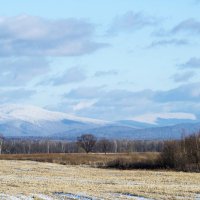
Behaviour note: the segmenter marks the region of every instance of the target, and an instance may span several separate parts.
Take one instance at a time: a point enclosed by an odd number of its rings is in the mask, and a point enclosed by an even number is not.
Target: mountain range
[[[124,120],[112,122],[88,118],[79,117],[60,112],[55,112],[51,111],[41,108],[33,106],[29,106],[12,104],[6,104],[4,105],[0,105],[0,133],[6,137],[46,137],[58,139],[62,139],[75,140],[78,136],[82,134],[89,133],[93,134],[100,138],[119,139],[151,140],[156,140],[179,139],[183,134],[187,135],[200,130],[200,124],[197,120],[185,119],[166,119],[158,118],[155,124],[146,123],[132,120]]]

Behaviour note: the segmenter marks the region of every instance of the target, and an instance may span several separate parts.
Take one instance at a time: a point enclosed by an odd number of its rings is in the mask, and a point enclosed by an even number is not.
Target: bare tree
[[[95,146],[97,140],[95,136],[91,134],[85,134],[81,135],[81,136],[77,138],[77,143],[80,147],[84,149],[86,153],[88,153],[92,151],[94,146]]]
[[[106,153],[105,154],[110,151],[111,151],[112,144],[110,140],[106,139],[101,139],[98,143],[102,152]]]
[[[0,155],[2,152],[2,147],[4,138],[2,134],[0,134]]]

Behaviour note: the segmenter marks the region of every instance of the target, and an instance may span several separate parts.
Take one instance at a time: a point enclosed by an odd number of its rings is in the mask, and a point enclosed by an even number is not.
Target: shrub
[[[186,137],[179,141],[171,141],[165,142],[163,151],[161,155],[161,161],[164,168],[170,168],[178,170],[187,171],[200,171],[200,133],[197,133],[190,136]]]

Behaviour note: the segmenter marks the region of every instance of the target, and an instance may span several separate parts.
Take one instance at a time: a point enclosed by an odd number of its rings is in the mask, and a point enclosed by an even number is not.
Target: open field
[[[50,200],[73,199],[91,200],[108,199],[168,199],[188,199],[186,200],[194,199],[200,191],[200,173],[194,173],[174,172],[166,171],[124,170],[101,169],[88,166],[68,165],[61,165],[53,163],[46,163],[30,161],[21,161],[1,160],[0,163],[1,168],[0,173],[0,199],[13,200],[18,200],[22,199],[27,200]],[[135,196],[146,197],[144,198],[138,198]]]
[[[61,154],[57,153],[45,154],[4,154],[0,155],[0,160],[26,160],[44,162],[55,163],[67,165],[91,165],[89,166],[103,165],[111,161],[118,159],[123,159],[130,160],[135,162],[139,162],[151,160],[151,161],[156,159],[159,155],[159,153],[147,152],[143,153],[121,153],[113,154],[115,153],[103,154],[97,153],[93,154],[93,153],[88,154],[84,153],[73,153]]]

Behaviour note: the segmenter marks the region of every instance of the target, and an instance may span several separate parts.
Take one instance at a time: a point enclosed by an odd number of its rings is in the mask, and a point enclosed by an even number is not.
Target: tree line
[[[110,140],[105,138],[97,139],[94,135],[90,134],[84,134],[77,138],[77,141],[54,140],[42,139],[4,139],[0,138],[0,153],[5,154],[23,154],[46,153],[81,153],[85,152],[87,153],[91,152],[96,153],[118,153],[141,152],[162,152],[164,145],[164,141],[144,141],[122,140]]]
[[[159,168],[168,169],[172,169],[184,171],[200,171],[200,131],[198,132],[186,137],[183,136],[181,140],[159,141],[145,141],[123,140],[109,140],[105,138],[101,139],[97,139],[94,135],[90,134],[84,134],[77,138],[77,141],[52,140],[42,139],[5,139],[0,135],[0,154],[18,154],[55,153],[81,153],[85,152],[87,153],[91,152],[96,153],[120,153],[143,152],[160,152],[160,156],[155,160],[153,162],[150,160],[143,163],[137,163],[131,160],[120,160],[118,159],[110,164],[110,167],[116,167],[125,169],[128,168],[150,168],[155,169]]]

